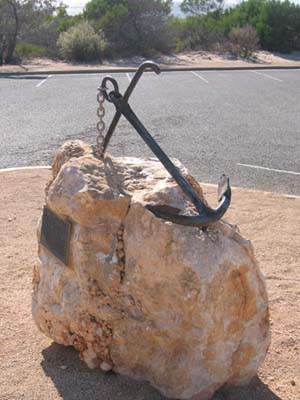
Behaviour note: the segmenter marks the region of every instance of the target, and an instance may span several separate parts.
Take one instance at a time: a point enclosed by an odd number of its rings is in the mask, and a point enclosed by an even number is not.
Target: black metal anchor
[[[218,198],[219,204],[217,208],[211,208],[204,204],[192,187],[162,149],[160,147],[130,107],[128,103],[129,98],[144,71],[148,69],[152,70],[157,74],[161,73],[158,65],[148,60],[139,67],[123,97],[120,93],[117,80],[107,75],[103,80],[99,89],[104,97],[108,102],[113,103],[116,109],[116,113],[109,128],[104,141],[104,153],[120,118],[122,114],[131,124],[174,179],[194,205],[197,211],[198,215],[187,216],[168,212],[166,207],[149,205],[146,207],[159,218],[182,225],[206,228],[209,225],[221,219],[229,207],[231,200],[231,190],[228,176],[222,175],[218,187]],[[108,92],[107,83],[112,84],[113,90]]]

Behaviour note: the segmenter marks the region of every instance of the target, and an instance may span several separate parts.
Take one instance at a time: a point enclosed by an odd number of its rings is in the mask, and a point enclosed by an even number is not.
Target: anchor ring
[[[112,103],[111,97],[112,93],[115,97],[117,97],[121,96],[119,91],[119,87],[117,82],[114,78],[110,76],[106,76],[102,81],[101,86],[97,89],[101,92],[105,99],[106,100],[111,103]],[[113,87],[113,90],[109,92],[108,91],[107,83],[109,82]]]

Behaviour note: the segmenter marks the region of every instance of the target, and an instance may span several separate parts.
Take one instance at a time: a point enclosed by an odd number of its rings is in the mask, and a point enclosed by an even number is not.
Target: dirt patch
[[[288,55],[263,51],[256,52],[251,59],[236,59],[229,56],[216,54],[204,51],[194,51],[192,52],[185,52],[178,54],[171,54],[152,57],[152,60],[155,61],[165,68],[172,67],[219,68],[242,67],[254,67],[258,68],[268,66],[272,67],[279,66],[283,67],[294,66],[300,67],[300,52],[294,52]],[[61,71],[68,72],[80,70],[85,71],[89,71],[105,69],[113,69],[134,68],[138,66],[147,59],[143,57],[138,56],[129,58],[120,58],[113,60],[105,60],[103,64],[95,63],[88,64],[76,63],[69,63],[57,60],[53,60],[42,58],[33,59],[23,63],[22,65],[7,65],[0,67],[0,72],[42,72]]]
[[[31,289],[32,269],[37,260],[36,224],[42,209],[44,197],[44,187],[50,175],[48,170],[0,172],[0,200],[2,205],[0,211],[0,305],[0,396],[1,400],[77,400],[118,400],[163,400],[163,397],[146,383],[136,382],[121,376],[89,370],[80,360],[75,350],[54,344],[37,330],[31,316]],[[213,400],[300,400],[300,373],[299,366],[300,344],[300,310],[299,306],[300,292],[300,245],[300,198],[269,193],[251,191],[242,189],[233,189],[233,204],[226,217],[229,221],[239,226],[242,234],[252,240],[261,269],[265,275],[269,293],[272,329],[272,344],[267,358],[257,377],[248,386],[224,390],[214,396]],[[215,188],[204,186],[204,190],[210,201],[215,200]]]

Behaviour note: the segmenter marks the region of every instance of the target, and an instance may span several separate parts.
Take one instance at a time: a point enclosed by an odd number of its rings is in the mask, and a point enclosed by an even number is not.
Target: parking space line
[[[38,88],[44,84],[48,79],[52,77],[52,75],[48,75],[47,78],[46,78],[37,84],[36,87]]]
[[[128,79],[129,83],[130,83],[132,79],[131,78],[130,74],[128,73],[126,73],[126,75]]]
[[[300,176],[300,172],[291,171],[285,170],[276,169],[265,167],[253,165],[247,164],[237,163],[238,166],[246,167],[251,168],[258,169],[275,172],[287,174]]]
[[[256,74],[259,75],[266,77],[270,79],[272,79],[279,82],[283,82],[283,80],[277,78],[267,74],[256,71],[251,71],[251,72]]]
[[[209,83],[205,78],[193,71],[190,71],[192,74],[196,76],[203,81],[208,84]]]

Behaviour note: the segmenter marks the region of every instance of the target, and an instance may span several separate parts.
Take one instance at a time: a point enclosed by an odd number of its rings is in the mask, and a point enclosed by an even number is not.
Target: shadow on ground
[[[64,400],[159,400],[166,400],[157,391],[148,384],[144,382],[136,382],[128,378],[112,373],[104,373],[98,370],[89,370],[84,363],[80,361],[78,354],[72,347],[66,347],[54,343],[42,351],[44,359],[41,364],[47,376],[51,378],[60,396]]]
[[[282,53],[274,52],[274,56],[275,55],[285,60],[292,61],[300,61],[300,51],[294,51],[290,53]]]
[[[64,400],[141,400],[167,400],[164,396],[160,395],[158,391],[153,388],[146,382],[137,382],[129,378],[112,373],[104,373],[98,370],[90,370],[86,366],[79,358],[78,353],[71,347],[67,347],[52,343],[49,347],[44,349],[42,352],[44,358],[41,364],[46,375],[51,378],[60,396]],[[282,400],[276,395],[256,376],[252,381],[250,385],[244,387],[226,388],[216,393],[212,400]]]
[[[19,74],[17,75],[14,73],[5,73],[1,74],[0,72],[0,79],[4,79],[25,80],[40,80],[45,79],[49,76],[44,74],[38,75],[23,75]]]

